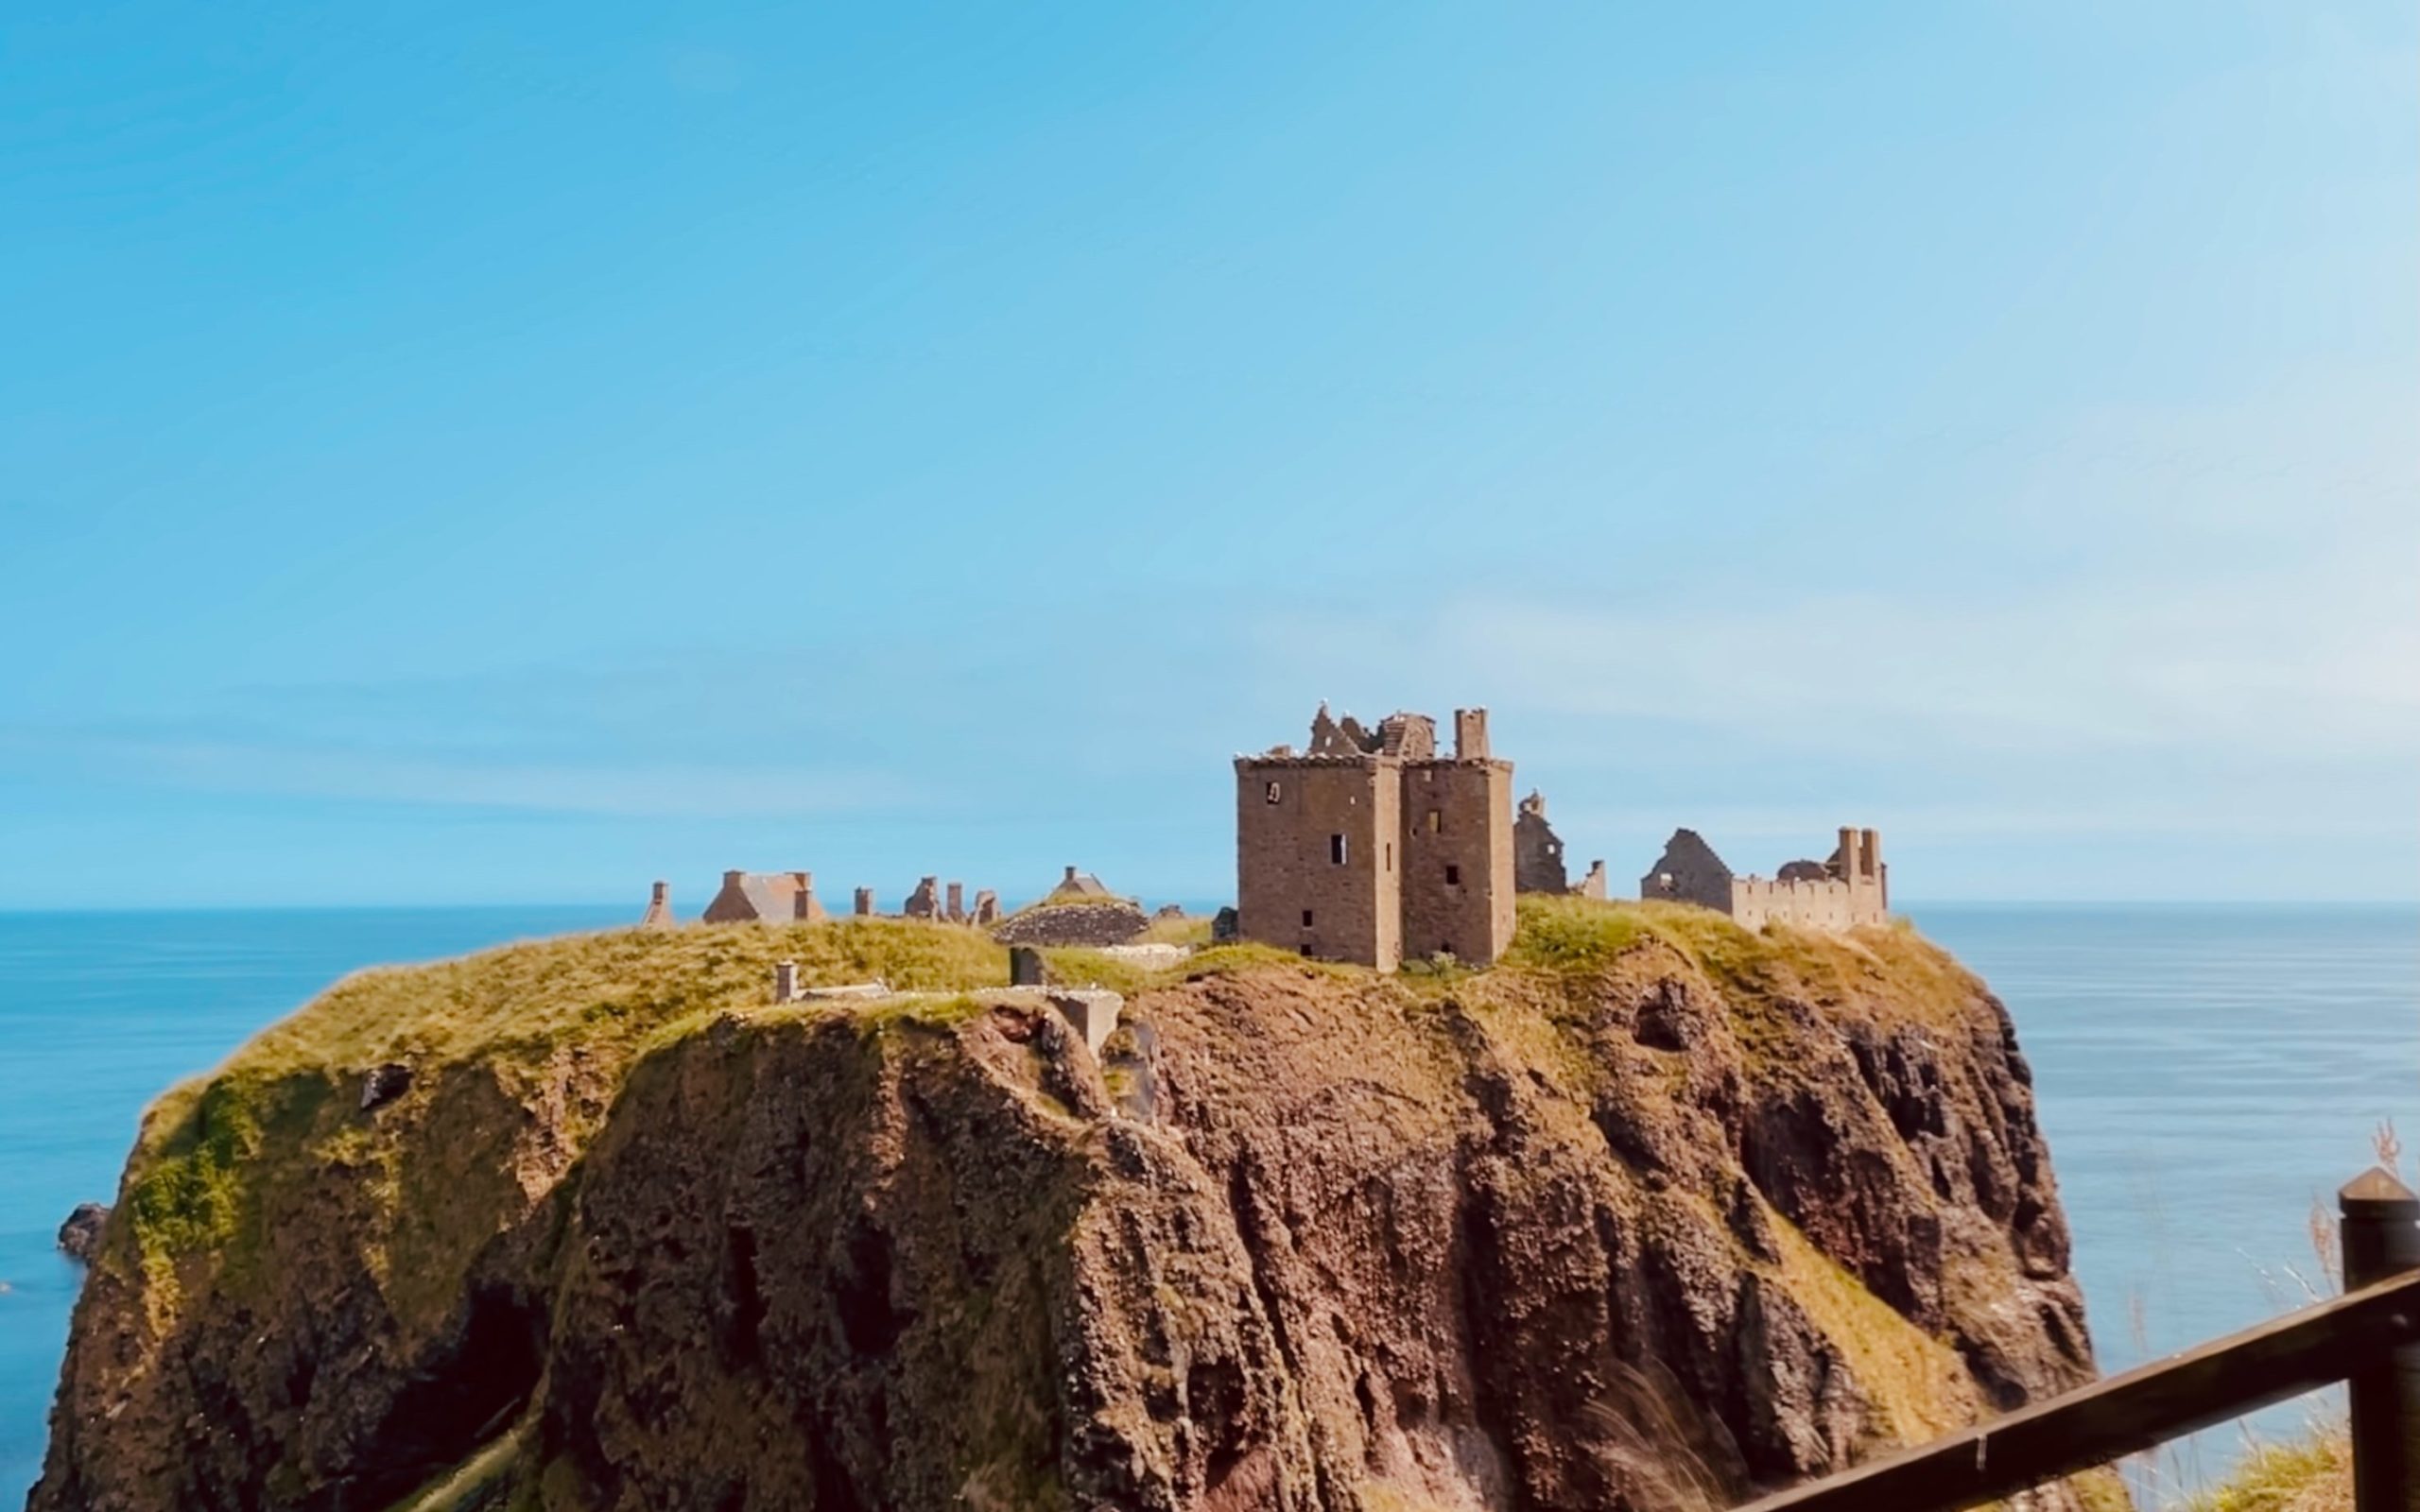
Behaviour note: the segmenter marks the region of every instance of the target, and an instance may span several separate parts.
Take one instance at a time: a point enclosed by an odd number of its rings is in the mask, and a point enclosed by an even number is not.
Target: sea
[[[1917,925],[1981,974],[2009,1005],[2030,1061],[2102,1366],[2113,1371],[2261,1321],[2328,1289],[2311,1225],[2330,1221],[2333,1190],[2375,1161],[2380,1133],[2397,1122],[2420,1151],[2420,906],[1959,905],[1910,907]],[[439,958],[510,940],[630,922],[626,908],[532,908],[0,915],[0,1507],[14,1505],[37,1475],[78,1274],[54,1248],[58,1224],[81,1200],[110,1201],[142,1107],[166,1086],[206,1069],[342,974],[367,965]],[[2300,1408],[2278,1408],[2243,1430],[2214,1430],[2145,1470],[2158,1486],[2192,1486],[2224,1470],[2253,1432],[2273,1437],[2293,1432]]]

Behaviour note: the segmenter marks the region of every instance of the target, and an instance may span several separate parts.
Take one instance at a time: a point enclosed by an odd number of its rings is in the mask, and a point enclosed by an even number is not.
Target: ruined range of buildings
[[[1811,929],[1841,930],[1883,921],[1888,916],[1888,867],[1881,861],[1878,832],[1842,827],[1836,849],[1825,862],[1801,859],[1785,864],[1774,878],[1735,875],[1703,838],[1686,828],[1676,831],[1655,866],[1641,879],[1641,899],[1693,902],[1729,914],[1747,928],[1780,922]]]
[[[815,894],[810,871],[761,873],[731,870],[724,872],[721,886],[701,916],[705,923],[820,921],[831,916]],[[1000,910],[996,893],[989,888],[977,891],[970,905],[962,884],[952,880],[944,887],[937,876],[925,876],[901,906],[900,917],[988,925],[998,921]],[[652,925],[673,922],[666,883],[658,882],[643,923]],[[861,886],[855,891],[851,912],[856,917],[874,917],[877,913],[874,889]]]
[[[1310,955],[1392,970],[1408,957],[1449,956],[1467,965],[1493,962],[1512,941],[1516,892],[1606,897],[1606,865],[1600,860],[1575,885],[1540,793],[1512,804],[1512,764],[1491,753],[1485,709],[1455,711],[1452,754],[1440,753],[1433,718],[1402,711],[1369,728],[1321,705],[1303,752],[1287,744],[1236,759],[1237,934]],[[1684,829],[1641,883],[1641,898],[1694,902],[1724,912],[1752,929],[1772,921],[1834,931],[1879,921],[1888,914],[1887,878],[1876,832],[1845,829],[1830,862],[1789,862],[1775,879],[1735,875],[1694,832]]]
[[[1370,728],[1320,705],[1304,750],[1284,744],[1258,754],[1236,756],[1237,904],[1221,912],[1215,936],[1271,943],[1311,956],[1393,970],[1407,959],[1448,958],[1473,966],[1495,961],[1512,940],[1517,893],[1607,897],[1606,863],[1597,859],[1576,883],[1541,793],[1512,802],[1512,763],[1492,754],[1485,709],[1455,710],[1450,753],[1440,748],[1438,723],[1426,714],[1400,711]],[[1829,859],[1789,861],[1772,878],[1736,874],[1694,830],[1678,829],[1640,884],[1641,899],[1693,903],[1725,913],[1751,929],[1772,923],[1836,932],[1882,921],[1889,912],[1888,874],[1876,831],[1842,828]],[[758,873],[730,870],[702,916],[705,922],[810,921],[827,918],[807,871]],[[969,905],[961,884],[925,876],[900,909],[905,918],[991,926],[1002,922],[997,894],[982,889]],[[1148,923],[1137,906],[1070,865],[1042,904],[1120,911],[1119,929],[1132,935]],[[665,885],[656,883],[646,923],[673,921]],[[875,914],[873,889],[856,888],[852,913]],[[1058,943],[1044,930],[1028,943]]]

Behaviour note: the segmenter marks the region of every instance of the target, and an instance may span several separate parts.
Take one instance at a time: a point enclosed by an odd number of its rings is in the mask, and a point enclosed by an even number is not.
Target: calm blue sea
[[[2420,1150],[2420,909],[2402,907],[1958,907],[1915,908],[1918,923],[1988,978],[2012,1006],[2032,1068],[2105,1366],[2116,1368],[2258,1320],[2301,1299],[2294,1273],[2314,1274],[2307,1220],[2312,1207],[2370,1160],[2370,1132],[2383,1118],[2402,1118]],[[628,921],[627,908],[0,916],[0,1506],[36,1476],[77,1275],[52,1248],[57,1223],[78,1200],[109,1200],[141,1106],[172,1081],[204,1069],[340,974],[366,964],[434,958],[512,939]],[[2229,1444],[2204,1446],[2221,1463]]]

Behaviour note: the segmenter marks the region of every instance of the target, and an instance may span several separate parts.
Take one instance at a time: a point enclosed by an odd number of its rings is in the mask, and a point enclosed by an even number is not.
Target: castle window
[[[1445,881],[1448,885],[1459,885],[1461,882],[1461,871],[1458,865],[1448,864],[1445,868]]]
[[[1266,802],[1272,805],[1277,804],[1281,801],[1281,784],[1276,782],[1269,782],[1266,786],[1265,795]]]
[[[1302,925],[1305,928],[1312,928],[1314,918],[1313,910],[1306,909],[1302,912]]]
[[[1430,833],[1437,833],[1441,831],[1442,818],[1441,810],[1431,809],[1426,813],[1426,828]]]
[[[1384,870],[1392,871],[1392,843],[1388,842],[1383,847]]]
[[[1330,838],[1330,850],[1331,864],[1341,865],[1346,862],[1348,855],[1347,837],[1341,833],[1333,833]]]

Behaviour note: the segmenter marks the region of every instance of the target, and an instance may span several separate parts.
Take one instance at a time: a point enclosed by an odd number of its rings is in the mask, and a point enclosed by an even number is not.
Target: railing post
[[[2407,1346],[2349,1377],[2350,1422],[2355,1512],[2420,1512],[2420,1346]],[[2342,1279],[2347,1293],[2420,1266],[2420,1198],[2390,1173],[2375,1166],[2340,1190]]]

